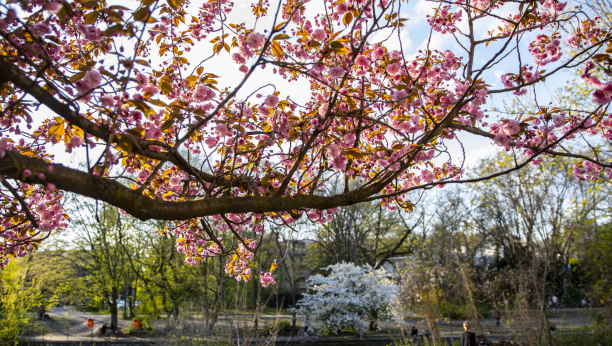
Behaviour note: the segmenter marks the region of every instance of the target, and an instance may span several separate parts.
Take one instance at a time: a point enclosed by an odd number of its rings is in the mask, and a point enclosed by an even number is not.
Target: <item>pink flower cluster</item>
[[[531,83],[537,80],[541,76],[539,71],[532,72],[533,66],[526,65],[522,67],[522,71],[521,76],[512,73],[508,73],[501,76],[501,81],[505,88],[511,89],[524,84],[525,83]],[[519,96],[525,95],[527,92],[527,88],[525,87],[523,88],[514,90],[512,94]]]
[[[585,66],[585,70],[581,77],[585,79],[588,85],[596,89],[592,95],[592,99],[594,103],[601,105],[606,105],[612,101],[612,80],[606,83],[602,83],[596,76],[591,75],[590,70],[594,68],[595,64],[589,61]]]
[[[266,288],[270,285],[272,284],[276,284],[276,282],[272,276],[270,272],[265,272],[267,273],[261,272],[260,279],[262,286]]]
[[[102,75],[98,71],[94,70],[88,70],[80,80],[76,81],[75,86],[78,91],[77,97],[80,96],[79,100],[85,103],[87,103],[91,100],[92,96],[91,92],[100,85],[102,79]]]
[[[31,185],[24,183],[19,183],[18,190],[32,212],[38,226],[37,230],[31,225],[13,217],[13,213],[0,213],[0,269],[4,268],[8,263],[9,256],[25,257],[33,249],[32,242],[36,242],[38,238],[46,236],[49,232],[67,227],[70,220],[67,215],[63,213],[63,207],[61,203],[62,192],[57,192],[53,184],[47,182],[47,187],[40,185]],[[21,206],[16,199],[1,194],[0,201],[3,206],[3,210],[20,210]],[[29,169],[22,170],[24,177],[35,177],[41,180],[46,181],[45,173],[53,173],[53,166],[49,166],[46,172],[33,172]]]
[[[551,36],[543,35],[538,35],[535,41],[530,43],[529,48],[530,53],[534,56],[534,64],[538,66],[543,66],[548,64],[559,60],[562,55],[562,51],[560,45],[560,39],[558,38],[560,35],[556,33]]]
[[[579,180],[583,180],[596,181],[599,179],[600,175],[603,170],[603,167],[594,162],[588,161],[584,161],[573,166],[573,170],[575,177]],[[608,178],[608,179],[612,179],[612,169],[606,167],[605,174]]]
[[[436,11],[435,15],[431,16],[427,14],[427,22],[432,26],[434,30],[443,34],[450,33],[455,33],[457,30],[456,26],[456,22],[460,22],[462,18],[462,10],[457,10],[456,12],[452,13],[449,12],[450,6],[446,6],[441,9]]]
[[[510,119],[502,119],[499,123],[491,126],[491,130],[495,135],[494,142],[499,146],[506,147],[507,149],[513,137],[515,137],[520,133],[521,129],[521,125],[519,121]]]

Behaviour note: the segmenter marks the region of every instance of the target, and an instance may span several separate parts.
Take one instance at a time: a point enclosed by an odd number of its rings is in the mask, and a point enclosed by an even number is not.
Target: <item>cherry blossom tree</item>
[[[567,140],[606,141],[612,139],[612,122],[606,113],[612,92],[612,83],[596,78],[592,71],[609,69],[609,31],[587,13],[558,0],[440,0],[424,3],[431,8],[427,29],[407,30],[408,0],[284,0],[271,4],[266,0],[253,3],[249,16],[238,10],[233,1],[142,0],[131,8],[96,0],[13,0],[0,3],[0,175],[2,179],[0,221],[0,262],[4,267],[12,256],[23,256],[53,232],[68,227],[70,216],[63,211],[62,197],[66,191],[111,204],[140,219],[173,220],[173,226],[159,233],[177,235],[176,249],[185,255],[186,262],[195,265],[208,256],[227,256],[227,274],[245,281],[251,277],[248,262],[261,243],[267,224],[289,225],[302,217],[324,224],[339,207],[377,200],[385,207],[412,210],[416,201],[408,199],[408,192],[492,178],[540,162],[542,154],[576,157],[575,174],[582,179],[597,180],[602,174],[611,175],[611,165],[594,152],[592,156],[571,153]],[[560,72],[578,69],[594,91],[591,109],[561,109],[552,105],[539,107],[536,116],[509,118],[485,110],[490,96],[530,98],[537,101],[537,88]],[[465,133],[518,154],[513,167],[474,179],[463,179],[462,137]],[[78,153],[85,164],[82,170],[65,164],[59,152]],[[322,193],[324,184],[340,175],[343,187],[331,195]],[[405,43],[417,32],[422,43],[417,51],[409,51]],[[449,38],[449,49],[436,50],[431,45],[442,38]],[[222,76],[232,70],[242,77],[229,81]],[[212,61],[221,56],[226,57],[222,69]],[[571,53],[563,53],[565,44],[572,46]],[[264,272],[265,285],[274,281]]]

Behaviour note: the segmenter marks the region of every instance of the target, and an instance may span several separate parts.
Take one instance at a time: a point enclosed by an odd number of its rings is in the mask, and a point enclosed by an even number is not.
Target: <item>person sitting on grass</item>
[[[466,320],[463,324],[465,330],[461,335],[461,346],[476,346],[476,338],[475,333],[471,332],[472,327],[470,322]]]
[[[552,322],[550,324],[550,331],[552,335],[556,337],[557,335],[557,329],[556,325]]]

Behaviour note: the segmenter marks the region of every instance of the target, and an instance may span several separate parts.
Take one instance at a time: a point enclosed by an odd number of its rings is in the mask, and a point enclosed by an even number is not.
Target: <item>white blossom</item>
[[[304,298],[299,301],[299,312],[310,317],[306,319],[306,325],[318,332],[330,332],[335,333],[345,328],[351,328],[361,332],[365,330],[368,325],[363,321],[370,318],[372,312],[383,309],[396,299],[398,292],[398,286],[387,277],[386,269],[382,268],[375,270],[369,265],[361,267],[351,263],[339,263],[322,269],[331,271],[330,276],[314,275],[308,279],[309,293],[304,294]]]

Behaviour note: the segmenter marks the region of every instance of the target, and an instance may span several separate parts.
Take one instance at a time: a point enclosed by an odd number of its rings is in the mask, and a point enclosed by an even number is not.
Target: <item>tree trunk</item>
[[[172,308],[169,312],[168,317],[178,318],[179,314],[179,305],[177,299],[171,296],[170,299],[172,304]],[[171,312],[171,317],[170,315]]]
[[[373,309],[370,314],[370,319],[369,330],[372,331],[376,331],[378,328],[378,309]]]
[[[134,303],[135,299],[133,294],[132,293],[133,290],[131,284],[130,284],[128,292],[128,296],[127,305],[129,309],[129,317],[131,318],[135,316],[134,313]]]
[[[116,287],[112,288],[110,304],[111,322],[116,328],[118,324],[118,310],[117,308],[118,292]]]

